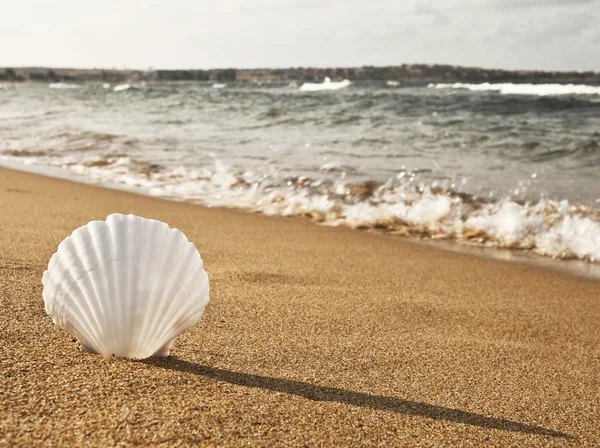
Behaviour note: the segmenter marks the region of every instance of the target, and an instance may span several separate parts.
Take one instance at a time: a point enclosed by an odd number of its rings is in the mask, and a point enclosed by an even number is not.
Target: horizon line
[[[100,66],[92,67],[33,65],[1,65],[0,69],[41,69],[64,70],[83,70],[96,71],[101,70],[149,72],[158,71],[172,71],[176,70],[201,71],[229,70],[231,69],[247,71],[264,70],[314,69],[358,69],[368,67],[380,68],[410,66],[446,66],[454,68],[458,68],[488,70],[511,72],[548,73],[585,73],[600,74],[600,71],[576,69],[566,70],[534,69],[511,69],[495,67],[491,67],[460,65],[445,63],[429,63],[422,62],[418,63],[385,64],[383,65],[367,64],[354,66],[346,65],[332,65],[328,66],[314,65],[270,66],[254,67],[245,67],[227,66],[207,68],[193,67],[166,68],[152,67],[141,68],[119,67],[109,67]]]

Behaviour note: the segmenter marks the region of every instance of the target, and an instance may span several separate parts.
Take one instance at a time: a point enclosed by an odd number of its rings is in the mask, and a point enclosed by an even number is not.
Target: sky
[[[4,5],[0,19],[0,67],[37,66],[96,68],[206,68],[308,67],[383,65],[399,65],[405,63],[432,63],[511,69],[574,70],[600,70],[600,0],[263,0],[105,0],[98,2],[75,0],[22,0]]]

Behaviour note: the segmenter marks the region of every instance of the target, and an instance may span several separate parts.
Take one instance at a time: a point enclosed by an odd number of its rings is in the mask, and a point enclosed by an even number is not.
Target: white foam
[[[218,83],[216,83],[212,85],[212,88],[217,89],[221,89],[226,87],[226,84]]]
[[[333,162],[329,162],[322,165],[319,169],[322,171],[335,171],[339,170],[342,166],[340,162],[334,161]]]
[[[344,80],[339,82],[332,82],[329,78],[325,78],[324,83],[304,83],[300,88],[301,91],[313,91],[334,90],[338,90],[349,86],[352,83],[348,80]]]
[[[554,226],[546,232],[542,232],[536,239],[537,252],[544,255],[562,258],[573,257],[581,259],[588,259],[591,261],[600,261],[600,223],[587,217],[565,216],[558,224]]]
[[[571,84],[525,84],[503,83],[485,83],[479,84],[459,83],[447,84],[442,83],[438,84],[429,84],[428,88],[445,89],[465,89],[473,91],[496,91],[502,94],[519,95],[536,95],[540,96],[561,95],[600,95],[600,86],[581,85]]]
[[[76,89],[80,87],[79,85],[70,83],[56,82],[58,83],[51,83],[47,86],[52,89]]]
[[[465,202],[461,196],[425,186],[416,187],[411,176],[394,176],[366,197],[351,194],[352,185],[339,181],[332,184],[303,177],[291,182],[275,173],[263,174],[247,171],[241,172],[215,158],[214,165],[192,169],[182,166],[154,173],[140,173],[135,169],[137,165],[128,156],[109,159],[107,164],[96,165],[94,158],[78,159],[70,157],[18,157],[3,155],[0,159],[32,164],[45,164],[57,167],[84,181],[103,184],[118,184],[150,195],[212,206],[232,207],[261,212],[270,215],[310,217],[321,224],[357,228],[380,228],[391,232],[440,238],[484,246],[529,250],[539,254],[556,258],[575,258],[595,262],[600,262],[600,211],[563,201],[541,200],[536,203],[520,204],[508,199],[495,202]]]
[[[114,92],[116,92],[128,90],[132,88],[133,86],[130,84],[119,84],[121,85],[116,85],[113,89]]]
[[[543,230],[543,221],[542,217],[536,215],[530,216],[531,210],[512,201],[505,201],[485,207],[478,213],[466,219],[464,226],[464,230],[474,232],[481,231],[488,237],[496,240],[504,247],[511,247],[515,246],[523,248],[525,243],[528,246],[533,243],[527,241],[528,237],[535,235]]]
[[[441,195],[431,194],[428,189],[419,200],[409,207],[403,217],[409,223],[418,225],[425,224],[431,227],[436,227],[438,223],[442,222],[451,213],[451,198],[445,195]]]

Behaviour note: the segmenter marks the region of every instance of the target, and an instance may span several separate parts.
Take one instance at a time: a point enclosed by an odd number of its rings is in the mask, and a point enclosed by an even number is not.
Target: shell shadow
[[[304,382],[249,374],[220,369],[171,357],[169,358],[151,358],[139,362],[162,368],[196,375],[241,386],[256,388],[299,396],[314,401],[326,401],[414,416],[419,416],[439,420],[486,428],[544,436],[571,439],[575,439],[574,436],[538,426],[530,425],[506,419],[489,417],[475,413],[419,402],[359,392],[349,391],[343,389],[316,385]]]

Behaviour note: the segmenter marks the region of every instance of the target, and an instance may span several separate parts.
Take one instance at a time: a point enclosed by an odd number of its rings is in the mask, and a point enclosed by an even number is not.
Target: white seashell
[[[106,221],[93,221],[77,229],[59,245],[42,278],[45,309],[57,325],[80,340],[82,351],[126,358],[141,359],[153,356],[167,356],[175,338],[184,331],[198,322],[209,300],[209,280],[196,247],[177,229],[172,229],[165,223],[132,215],[111,214]]]

